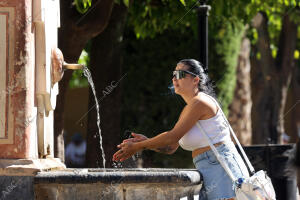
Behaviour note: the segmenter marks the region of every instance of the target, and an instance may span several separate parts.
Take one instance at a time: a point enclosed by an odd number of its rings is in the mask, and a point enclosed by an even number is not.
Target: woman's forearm
[[[176,147],[172,145],[168,145],[164,147],[154,148],[156,149],[150,149],[156,152],[167,154],[171,154],[175,152],[177,148],[177,145]]]
[[[147,149],[157,149],[166,147],[175,143],[178,142],[179,139],[176,138],[171,136],[171,132],[169,131],[165,132],[164,132],[152,138],[150,138],[146,140],[136,143],[138,149],[142,150]]]

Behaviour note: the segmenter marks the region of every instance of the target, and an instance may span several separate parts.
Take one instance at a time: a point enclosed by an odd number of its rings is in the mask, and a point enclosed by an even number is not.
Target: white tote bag
[[[261,170],[256,173],[254,169],[248,158],[231,127],[222,110],[218,103],[213,99],[222,113],[222,115],[228,126],[232,135],[238,146],[247,164],[250,171],[251,177],[245,179],[240,177],[234,177],[231,171],[225,162],[223,157],[219,154],[217,150],[210,140],[205,131],[201,126],[201,125],[198,121],[196,124],[201,131],[203,132],[206,139],[216,157],[219,162],[231,179],[235,184],[235,191],[237,200],[276,200],[276,196],[271,180],[267,175],[265,171]]]
[[[240,183],[237,183],[237,186],[235,190],[236,194],[236,199],[239,200],[253,200],[262,199],[275,200],[276,198],[275,192],[272,183],[270,179],[265,172],[266,171],[260,170],[253,175],[249,178],[244,180]]]

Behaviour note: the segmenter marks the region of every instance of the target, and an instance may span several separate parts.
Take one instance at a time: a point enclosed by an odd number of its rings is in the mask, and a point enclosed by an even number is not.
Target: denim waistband
[[[224,143],[216,147],[214,148],[216,148],[218,152],[222,151],[225,147],[230,148],[234,147],[235,148],[234,144],[230,139],[229,141],[227,140],[222,142],[224,142]],[[212,154],[213,154],[213,152],[210,148],[210,150],[204,152],[200,154],[193,158],[193,163],[199,162],[199,161],[207,158],[207,153]]]

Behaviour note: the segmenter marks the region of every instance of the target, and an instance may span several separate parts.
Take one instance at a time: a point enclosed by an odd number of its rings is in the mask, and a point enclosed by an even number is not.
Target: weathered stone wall
[[[175,184],[170,183],[152,184],[154,183],[144,184],[140,183],[134,184],[116,184],[116,185],[96,183],[92,183],[88,184],[43,184],[35,185],[35,200],[51,200],[55,199],[60,200],[81,200],[88,199],[111,200],[174,200],[178,200],[182,197],[188,196],[190,193],[194,194],[194,191],[189,187],[179,186]]]
[[[33,183],[33,177],[31,176],[0,176],[0,200],[33,200],[34,198]]]
[[[51,85],[51,49],[57,47],[57,29],[59,26],[59,0],[46,1],[38,0],[10,0],[8,1],[0,1],[0,96],[0,158],[21,159],[37,159],[40,152],[40,157],[47,155],[53,156],[53,111],[46,112],[46,105],[51,104],[52,108],[55,109],[56,97],[58,90],[58,85]],[[38,103],[37,94],[41,95],[43,102]],[[38,105],[43,105],[39,110],[37,109]]]
[[[3,135],[0,135],[0,158],[23,158],[34,157],[38,154],[35,150],[36,146],[36,138],[34,134],[34,127],[30,126],[26,119],[30,119],[34,112],[34,48],[34,39],[32,31],[31,15],[32,11],[31,0],[12,0],[0,2],[0,9],[1,27],[0,38],[6,38],[0,41],[1,50],[0,53],[2,58],[4,53],[6,58],[5,65],[0,65],[1,74],[4,72],[4,77],[2,77],[0,85],[1,96],[0,109],[2,114],[0,116],[0,131]]]

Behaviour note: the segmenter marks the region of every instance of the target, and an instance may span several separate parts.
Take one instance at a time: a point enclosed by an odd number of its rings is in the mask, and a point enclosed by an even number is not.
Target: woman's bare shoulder
[[[204,106],[208,104],[209,102],[209,96],[208,98],[205,94],[199,93],[199,94],[192,98],[191,103],[193,104],[197,104],[201,106],[201,105]]]
[[[194,104],[195,107],[196,103],[198,108],[200,108],[201,106],[201,110],[205,113],[212,113],[210,112],[216,113],[217,109],[216,108],[215,102],[207,95],[202,93],[199,93],[197,96],[193,97],[192,102],[191,100],[191,104]]]

